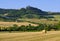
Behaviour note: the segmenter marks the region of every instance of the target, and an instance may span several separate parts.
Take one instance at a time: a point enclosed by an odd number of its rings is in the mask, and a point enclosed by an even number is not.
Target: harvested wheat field
[[[4,32],[6,33],[0,32],[0,41],[60,41],[60,31],[50,31],[46,33],[47,34],[40,32],[18,32],[12,33]]]
[[[37,26],[37,24],[33,24],[28,22],[0,22],[0,27],[7,27],[11,26],[15,24],[19,26],[24,25],[26,26],[30,24],[34,26]]]

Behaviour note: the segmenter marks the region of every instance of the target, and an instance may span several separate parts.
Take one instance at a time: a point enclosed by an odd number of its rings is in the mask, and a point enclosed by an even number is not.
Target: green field
[[[34,23],[38,23],[49,24],[55,24],[59,22],[59,20],[57,21],[45,19],[19,19],[22,20],[33,23],[34,21]]]
[[[50,31],[46,33],[46,34],[42,32],[17,32],[13,33],[15,32],[11,33],[6,32],[4,33],[5,32],[0,32],[0,41],[60,41],[60,31]]]

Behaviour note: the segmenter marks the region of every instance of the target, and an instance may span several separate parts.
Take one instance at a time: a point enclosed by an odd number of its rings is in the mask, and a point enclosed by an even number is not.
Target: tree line
[[[53,25],[49,24],[51,25],[44,24],[40,24],[37,26],[33,26],[30,24],[27,26],[23,25],[19,26],[15,24],[13,26],[9,27],[0,27],[0,32],[3,31],[10,31],[8,32],[15,31],[19,31],[23,32],[30,31],[40,31],[44,30],[48,31],[52,30],[52,29],[56,31],[56,30],[60,30],[60,23],[59,23],[55,25]]]

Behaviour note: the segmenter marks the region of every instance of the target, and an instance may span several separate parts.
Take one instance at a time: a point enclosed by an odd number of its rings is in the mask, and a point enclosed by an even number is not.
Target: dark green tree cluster
[[[0,27],[0,31],[10,31],[8,32],[15,31],[25,31],[23,32],[28,31],[40,31],[44,29],[43,25],[42,24],[37,26],[33,26],[30,24],[27,26],[24,25],[18,26],[15,24],[11,27],[6,28],[4,27]]]
[[[0,27],[0,31],[10,31],[8,32],[15,31],[19,31],[23,32],[30,31],[40,31],[44,30],[49,31],[53,29],[56,31],[56,30],[60,30],[60,23],[56,25],[50,25],[44,24],[40,24],[37,26],[33,26],[30,24],[27,26],[24,25],[18,26],[15,24],[11,27],[5,28],[7,27]]]

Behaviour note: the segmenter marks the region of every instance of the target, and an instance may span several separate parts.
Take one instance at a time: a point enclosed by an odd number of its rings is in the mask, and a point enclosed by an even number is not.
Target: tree
[[[14,24],[12,27],[13,31],[17,31],[18,27],[18,25]]]

